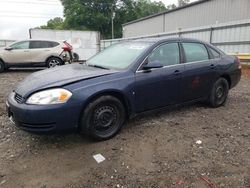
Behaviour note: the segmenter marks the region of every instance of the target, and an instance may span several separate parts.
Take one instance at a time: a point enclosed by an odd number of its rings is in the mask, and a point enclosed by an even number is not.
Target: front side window
[[[52,48],[57,46],[60,45],[58,42],[48,42],[50,47]]]
[[[208,53],[206,48],[203,44],[197,43],[182,43],[184,49],[186,60],[187,63],[192,62],[202,61],[209,60],[209,58]]]
[[[24,42],[19,42],[11,45],[10,47],[13,49],[29,49],[29,41],[22,41]]]
[[[166,66],[178,64],[180,63],[180,59],[179,48],[178,43],[166,43],[168,44],[164,44],[159,47],[154,51],[153,51],[151,55],[149,56],[148,61],[149,65],[152,62],[156,61],[160,62],[163,66]]]
[[[86,63],[90,66],[96,66],[114,69],[125,69],[131,65],[151,44],[150,43],[140,42],[124,42],[126,43],[121,43],[113,45],[107,48],[93,57],[89,59]]]

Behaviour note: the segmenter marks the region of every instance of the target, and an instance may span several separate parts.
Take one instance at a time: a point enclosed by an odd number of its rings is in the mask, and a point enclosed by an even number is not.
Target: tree
[[[122,37],[122,24],[139,18],[157,13],[166,10],[165,5],[161,2],[159,3],[148,0],[107,0],[103,1],[97,0],[61,0],[64,7],[64,17],[65,15],[64,28],[66,29],[95,30],[100,32],[104,38],[111,38],[111,19],[113,10],[116,14],[114,21],[115,33],[115,37]]]
[[[190,0],[178,0],[178,7],[184,6],[190,3]]]
[[[174,4],[171,4],[167,6],[167,10],[169,10],[177,8],[178,7]]]
[[[62,18],[58,17],[57,17],[53,19],[50,19],[47,23],[47,25],[41,26],[38,28],[45,29],[59,29],[59,30],[64,28],[64,22]]]
[[[82,30],[88,30],[99,31],[103,38],[111,38],[111,21],[112,13],[115,12],[114,25],[115,37],[122,37],[122,24],[131,21],[147,16],[168,10],[172,9],[177,8],[177,5],[173,4],[167,6],[167,9],[162,2],[151,2],[151,0],[103,0],[105,1],[97,0],[61,0],[62,4],[64,7],[64,15],[65,19],[60,18],[56,18],[48,21],[47,26],[42,26],[39,28],[48,29],[59,29]],[[178,0],[178,6],[183,6],[189,3],[191,0]]]

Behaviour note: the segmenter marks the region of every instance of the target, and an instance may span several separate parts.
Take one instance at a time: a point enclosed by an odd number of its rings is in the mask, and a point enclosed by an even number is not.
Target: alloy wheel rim
[[[59,60],[54,59],[49,62],[49,67],[52,67],[50,68],[55,67],[60,65],[60,64]]]

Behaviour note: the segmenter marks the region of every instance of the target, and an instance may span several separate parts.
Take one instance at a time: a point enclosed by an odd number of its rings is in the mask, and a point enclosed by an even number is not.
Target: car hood
[[[107,70],[98,68],[90,67],[85,65],[79,64],[72,64],[45,70],[37,72],[32,74],[26,78],[16,87],[15,92],[24,97],[34,92],[48,88],[58,87],[72,83],[78,81],[102,76],[112,74],[117,72],[117,70]]]

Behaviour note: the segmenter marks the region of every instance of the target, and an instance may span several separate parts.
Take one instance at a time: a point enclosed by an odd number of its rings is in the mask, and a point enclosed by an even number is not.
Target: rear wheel
[[[0,60],[0,73],[4,72],[5,68],[5,67],[4,63]]]
[[[221,106],[226,102],[228,95],[229,90],[229,86],[228,81],[224,78],[219,78],[214,84],[210,94],[209,100],[210,106],[216,108]]]
[[[73,53],[73,58],[74,62],[78,62],[79,60],[79,55],[77,53]]]
[[[56,57],[52,57],[48,59],[47,62],[47,66],[48,68],[52,68],[57,66],[61,66],[63,63],[61,59]]]
[[[99,98],[90,103],[85,110],[82,117],[81,122],[80,128],[82,133],[86,133],[93,138],[97,140],[106,140],[110,138],[111,138],[117,134],[123,125],[125,120],[125,110],[123,104],[116,98],[112,96],[103,96]]]

